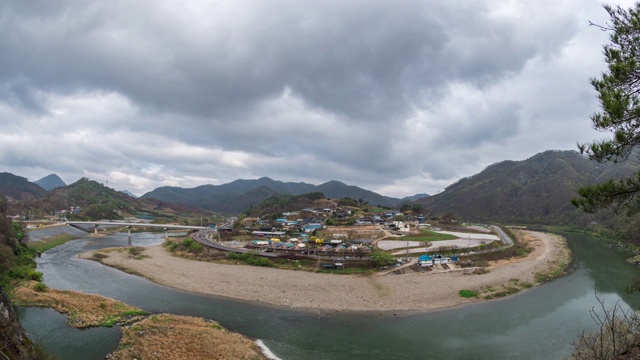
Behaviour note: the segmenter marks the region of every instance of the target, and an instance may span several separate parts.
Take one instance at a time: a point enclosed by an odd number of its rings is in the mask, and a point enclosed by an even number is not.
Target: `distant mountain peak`
[[[40,186],[44,189],[48,191],[58,187],[62,187],[67,185],[58,175],[54,174],[50,174],[36,181],[34,181],[34,183]]]
[[[346,185],[346,184],[340,181],[336,180],[331,180],[321,185]]]
[[[120,192],[125,194],[133,198],[138,198],[138,196],[134,194],[127,190],[120,190]]]

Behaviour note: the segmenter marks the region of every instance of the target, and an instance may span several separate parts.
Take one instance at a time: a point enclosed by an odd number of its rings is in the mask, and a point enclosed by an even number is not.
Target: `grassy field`
[[[28,247],[32,248],[41,253],[61,245],[69,241],[77,239],[77,237],[73,235],[67,234],[64,234],[38,241],[28,243]]]
[[[394,238],[388,238],[384,240],[412,241],[420,241],[425,242],[445,240],[449,240],[458,239],[458,237],[453,235],[447,234],[438,233],[428,230],[424,229],[418,234],[412,234],[400,237]]]

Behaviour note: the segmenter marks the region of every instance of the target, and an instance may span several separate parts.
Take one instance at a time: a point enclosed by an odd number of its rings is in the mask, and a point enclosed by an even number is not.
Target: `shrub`
[[[47,286],[43,283],[41,282],[39,282],[34,285],[34,290],[38,292],[43,292],[47,290]]]
[[[509,295],[508,291],[504,290],[498,292],[496,292],[492,295],[495,297],[504,297]]]
[[[249,265],[259,266],[266,267],[271,267],[275,265],[268,259],[264,257],[251,253],[244,253],[240,254],[232,253],[228,253],[227,258],[231,260],[239,260]]]
[[[200,253],[204,251],[204,246],[201,244],[197,242],[194,241],[190,243],[189,247],[189,251],[193,252],[194,253]]]
[[[141,255],[144,248],[139,247],[135,246],[130,248],[129,249],[128,251],[131,256],[137,256]]]
[[[104,259],[108,257],[108,255],[101,253],[94,253],[93,256],[94,259],[99,261],[100,260]]]
[[[191,244],[195,242],[193,239],[189,238],[182,240],[182,245],[187,248],[191,246]]]
[[[640,340],[640,320],[632,309],[624,310],[618,301],[613,308],[609,309],[606,308],[603,300],[596,296],[600,308],[597,312],[593,307],[590,311],[591,317],[598,327],[595,332],[587,334],[583,333],[580,337],[574,344],[574,351],[571,358],[580,360],[587,359],[614,359],[627,352],[636,346]]]
[[[28,279],[30,280],[34,280],[40,282],[43,280],[43,274],[40,272],[33,270],[29,270],[28,275]]]
[[[8,273],[10,278],[15,279],[26,279],[29,271],[29,269],[25,267],[15,267],[11,269],[10,269]]]
[[[464,298],[473,298],[478,296],[478,293],[474,291],[465,289],[459,291],[459,295]]]
[[[372,252],[370,255],[371,260],[375,261],[376,266],[384,266],[392,264],[396,261],[396,258],[392,255],[388,253],[382,252]]]

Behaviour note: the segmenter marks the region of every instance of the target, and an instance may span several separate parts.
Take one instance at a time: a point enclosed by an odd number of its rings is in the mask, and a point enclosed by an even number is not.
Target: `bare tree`
[[[604,300],[595,295],[599,305],[597,310],[595,305],[590,311],[591,317],[598,327],[597,331],[590,333],[583,333],[580,337],[574,344],[574,351],[572,355],[572,359],[581,360],[605,360],[614,359],[630,350],[632,348],[637,347],[640,341],[640,319],[636,313],[631,309],[626,310],[622,308],[619,299],[612,308],[607,309]]]

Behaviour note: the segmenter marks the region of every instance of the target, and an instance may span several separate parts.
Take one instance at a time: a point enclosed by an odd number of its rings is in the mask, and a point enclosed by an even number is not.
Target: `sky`
[[[389,196],[402,197],[420,193],[435,194],[461,178],[474,175],[491,164],[506,160],[523,160],[545,150],[577,150],[576,144],[610,137],[593,129],[589,116],[599,109],[596,95],[588,80],[605,70],[602,49],[609,35],[588,23],[607,24],[608,17],[599,0],[475,1],[277,0],[187,1],[155,0],[46,0],[38,1],[3,1],[0,7],[0,169],[35,181],[54,172],[68,184],[84,177],[139,195],[161,186],[192,187],[266,176],[276,180],[319,184],[335,179]],[[632,1],[613,3],[629,7]]]

